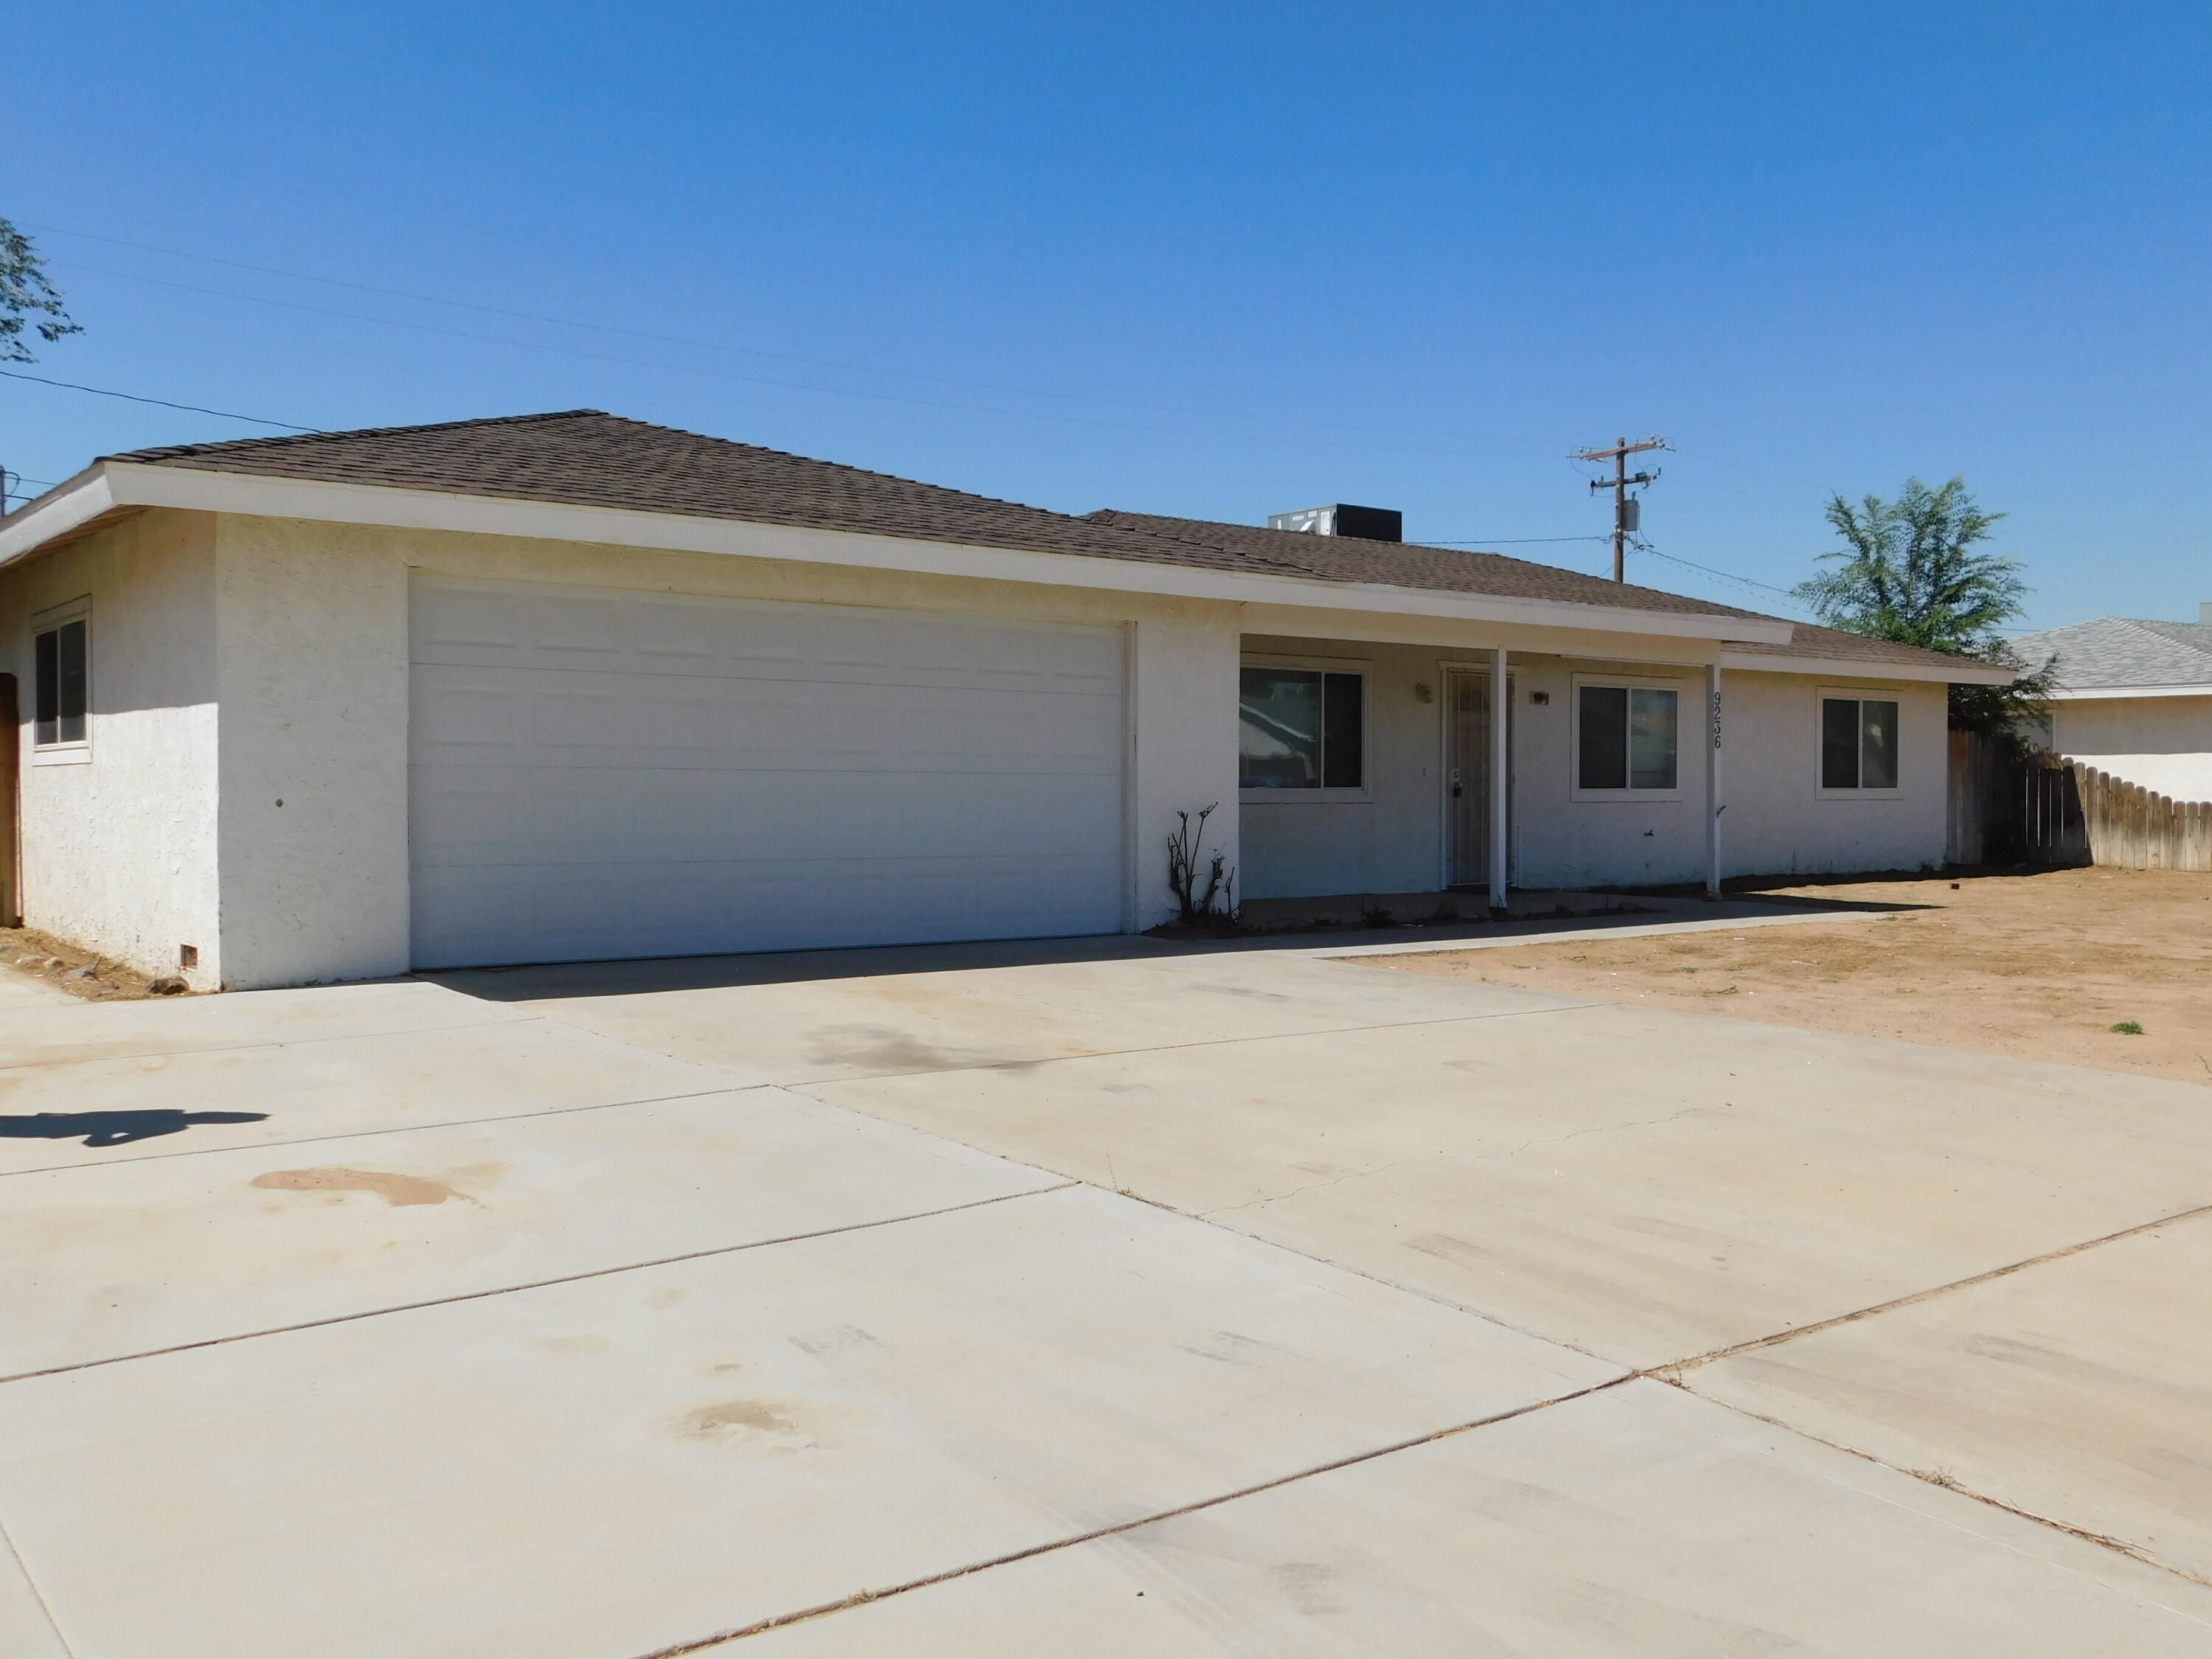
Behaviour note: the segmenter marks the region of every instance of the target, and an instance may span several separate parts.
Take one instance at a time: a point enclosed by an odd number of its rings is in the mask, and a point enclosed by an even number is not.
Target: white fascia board
[[[2018,671],[1961,659],[1954,665],[1943,665],[1734,653],[1723,650],[1718,661],[1724,670],[1873,681],[1906,681],[1944,684],[2007,684],[2017,677]]]
[[[115,500],[106,468],[96,465],[0,520],[0,565],[9,563],[98,517],[120,504]]]
[[[2212,696],[2212,684],[2115,686],[2057,689],[2045,694],[2049,700],[2057,701]]]
[[[100,466],[114,503],[757,557],[1188,598],[1711,640],[1729,636],[1786,644],[1790,624],[1731,617],[1662,612],[1206,569],[1091,556],[1018,550],[635,510],[533,501],[379,486],[270,477],[112,461]]]

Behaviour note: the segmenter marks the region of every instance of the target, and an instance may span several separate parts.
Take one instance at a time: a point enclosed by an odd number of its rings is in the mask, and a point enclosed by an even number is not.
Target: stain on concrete
[[[1195,1343],[1177,1345],[1180,1352],[1226,1364],[1245,1368],[1265,1364],[1284,1351],[1267,1342],[1230,1331],[1216,1330],[1206,1339]]]
[[[795,1407],[769,1401],[736,1398],[701,1406],[685,1413],[678,1422],[678,1437],[690,1443],[784,1455],[831,1449],[838,1443],[804,1419]]]
[[[849,1066],[891,1073],[963,1069],[1002,1064],[1017,1058],[981,1050],[947,1048],[933,1045],[899,1028],[877,1024],[860,1023],[826,1027],[816,1036],[809,1058],[812,1064]]]
[[[250,1185],[263,1189],[309,1193],[365,1193],[381,1197],[392,1207],[437,1205],[456,1199],[473,1205],[479,1200],[445,1182],[398,1173],[331,1166],[267,1172],[253,1178]]]
[[[1344,1609],[1333,1593],[1337,1571],[1328,1564],[1310,1562],[1285,1562],[1267,1568],[1267,1577],[1302,1616],[1324,1617],[1342,1613]]]
[[[811,1355],[818,1356],[858,1347],[878,1346],[878,1340],[870,1333],[858,1327],[846,1325],[819,1331],[794,1334],[787,1339],[793,1346]]]

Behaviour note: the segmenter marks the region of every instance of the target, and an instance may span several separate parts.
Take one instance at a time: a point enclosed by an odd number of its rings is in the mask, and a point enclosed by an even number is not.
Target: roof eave
[[[113,506],[149,507],[428,529],[906,569],[917,572],[1313,608],[1572,627],[1601,632],[1787,644],[1792,625],[1729,615],[1662,611],[1218,569],[1109,556],[983,546],[965,543],[380,484],[275,477],[206,467],[112,460],[101,462],[11,517],[0,540],[0,566],[23,556]],[[779,544],[764,550],[763,535]]]
[[[107,462],[97,462],[0,519],[0,566],[9,564],[76,532],[125,502],[117,500]]]
[[[2051,700],[2062,701],[2197,696],[2212,696],[2212,683],[2163,683],[2156,684],[2059,687],[2046,694]]]
[[[1820,656],[1728,651],[1724,647],[1718,659],[1722,669],[1847,679],[1905,681],[1936,684],[2008,684],[2018,677],[2018,671],[1962,658],[1932,663],[1906,663],[1875,659],[1841,659]]]

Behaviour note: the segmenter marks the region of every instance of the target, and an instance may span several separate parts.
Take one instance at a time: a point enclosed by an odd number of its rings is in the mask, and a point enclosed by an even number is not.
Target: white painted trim
[[[1241,714],[1241,673],[1244,667],[1285,669],[1304,672],[1358,675],[1361,681],[1362,733],[1360,742],[1363,783],[1354,787],[1278,788],[1249,787],[1239,783],[1239,807],[1358,804],[1370,805],[1376,800],[1371,781],[1373,659],[1368,658],[1310,657],[1239,652]],[[1326,764],[1326,691],[1324,687],[1324,768]]]
[[[1679,801],[1686,798],[1680,774],[1686,757],[1684,732],[1691,697],[1686,678],[1626,675],[1596,672],[1576,672],[1570,677],[1569,737],[1569,797],[1576,804],[1625,805]],[[1618,789],[1585,789],[1581,783],[1580,751],[1581,740],[1580,691],[1586,687],[1668,690],[1676,695],[1676,785],[1671,788],[1645,788],[1628,785]]]
[[[1501,646],[1491,652],[1492,722],[1488,890],[1493,915],[1505,911],[1509,899],[1510,816],[1510,772],[1511,691],[1508,649]]]
[[[1903,759],[1905,711],[1903,699],[1871,695],[1881,689],[1831,684],[1815,687],[1815,718],[1813,727],[1811,749],[1815,799],[1830,802],[1891,801],[1905,798]],[[1831,700],[1862,703],[1868,702],[1891,702],[1896,711],[1899,753],[1896,758],[1899,784],[1887,788],[1861,787],[1832,789],[1823,782],[1826,723],[1825,705]],[[1864,767],[1863,722],[1862,717],[1859,769],[1863,776]]]
[[[106,464],[97,464],[0,520],[0,566],[15,561],[51,540],[73,531],[116,506]]]
[[[1458,673],[1491,681],[1495,665],[1491,655],[1484,657],[1448,656],[1437,659],[1437,801],[1438,835],[1437,886],[1443,891],[1466,884],[1455,882],[1450,789],[1454,745],[1451,678]],[[1502,696],[1491,688],[1492,720],[1502,715],[1508,724],[1504,787],[1507,795],[1507,873],[1509,887],[1517,858],[1517,847],[1510,837],[1514,762],[1517,755],[1516,730],[1513,714],[1515,677],[1510,665]],[[1494,763],[1494,756],[1485,756],[1486,768]]]
[[[2008,684],[2018,677],[2019,671],[1960,659],[1956,665],[1929,665],[1729,652],[1724,648],[1717,658],[1724,670],[1838,678],[1948,684]]]
[[[1722,767],[1724,725],[1723,669],[1719,663],[1708,665],[1705,672],[1706,761],[1705,794],[1706,830],[1706,891],[1709,896],[1718,897],[1723,890],[1722,815],[1726,808],[1722,789]]]
[[[21,522],[0,533],[0,565],[20,556],[112,506],[166,507],[750,556],[1238,602],[1710,640],[1734,637],[1784,645],[1792,637],[1789,623],[1692,613],[1674,613],[1173,566],[1095,556],[1018,550],[667,514],[368,485],[258,477],[142,463],[106,462],[24,511]],[[106,498],[89,507],[95,486]]]
[[[91,594],[85,593],[33,613],[29,617],[27,625],[33,636],[50,630],[69,621],[89,617],[91,608]]]
[[[1138,821],[1139,757],[1139,678],[1143,645],[1142,624],[1133,620],[1122,624],[1122,710],[1121,800],[1122,856],[1121,933],[1131,935],[1140,932],[1142,914],[1140,827]]]
[[[33,666],[31,690],[32,709],[27,724],[32,737],[31,763],[33,766],[87,764],[94,760],[93,739],[96,730],[95,661],[97,633],[92,627],[92,596],[87,592],[33,614],[27,623],[32,649],[27,659]],[[38,742],[37,678],[35,671],[37,639],[75,622],[84,624],[83,704],[84,736],[78,739],[43,743]]]
[[[2212,697],[2212,684],[2098,687],[2054,690],[2045,695],[2050,701],[2094,700],[2201,696]]]

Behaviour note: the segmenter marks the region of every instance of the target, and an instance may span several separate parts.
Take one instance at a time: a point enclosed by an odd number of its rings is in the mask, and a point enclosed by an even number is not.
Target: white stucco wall
[[[29,690],[31,614],[85,595],[93,603],[93,763],[58,768],[24,766],[25,891],[31,921],[156,972],[173,970],[181,943],[199,947],[196,986],[267,987],[397,974],[410,965],[406,807],[410,571],[1120,627],[1129,648],[1127,923],[1141,929],[1170,914],[1164,846],[1176,811],[1218,804],[1208,839],[1229,854],[1245,897],[1426,890],[1443,881],[1443,666],[1480,661],[1496,629],[1416,617],[1393,624],[1412,645],[1331,637],[1273,607],[1268,632],[1245,635],[1241,608],[1231,603],[823,563],[775,555],[804,532],[747,527],[750,554],[663,552],[505,536],[160,510],[0,574],[0,656]],[[1946,751],[1942,686],[1899,685],[1904,787],[1895,799],[1821,799],[1816,787],[1818,678],[1729,673],[1724,867],[1731,873],[1912,867],[1942,857]],[[1625,663],[1621,672],[1679,682],[1684,698],[1680,794],[1671,800],[1574,800],[1569,775],[1573,675],[1607,665],[1579,655],[1586,637],[1528,629],[1504,635],[1514,661],[1514,880],[1523,887],[1693,882],[1705,873],[1701,667]],[[1239,803],[1237,787],[1237,666],[1244,653],[1362,661],[1370,670],[1367,800]],[[1656,638],[1634,641],[1650,654],[1698,647]]]
[[[1668,884],[1703,881],[1706,870],[1704,667],[1521,654],[1511,661],[1513,884],[1524,888]],[[1732,672],[1724,677],[1723,868],[1729,875],[1917,868],[1942,861],[1945,845],[1947,719],[1945,687]],[[1481,651],[1248,635],[1243,654],[1369,664],[1368,801],[1246,799],[1243,856],[1249,896],[1255,898],[1431,890],[1443,882],[1443,670],[1448,663],[1481,665]],[[1681,696],[1678,789],[1667,795],[1578,799],[1572,785],[1571,728],[1577,674],[1673,685]],[[1894,696],[1899,703],[1900,789],[1892,793],[1825,797],[1818,787],[1819,693],[1823,685],[1863,696]],[[1435,702],[1419,701],[1416,684],[1435,688]]]
[[[2069,698],[2052,704],[2052,747],[2061,754],[2179,801],[2212,801],[2212,696]]]
[[[1724,678],[1723,863],[1728,874],[1827,873],[1940,867],[1946,854],[1948,751],[1948,688],[1941,684],[1849,680],[1730,671]],[[1899,703],[1899,789],[1896,794],[1823,793],[1819,785],[1819,696],[1823,689],[1863,696],[1894,697]]]
[[[1441,883],[1443,816],[1438,771],[1443,736],[1439,653],[1431,647],[1247,635],[1242,645],[1245,658],[1285,658],[1367,671],[1366,800],[1302,799],[1292,791],[1255,792],[1243,801],[1239,890],[1244,897],[1264,898],[1431,890]],[[1437,700],[1424,705],[1414,688],[1427,685]]]
[[[1128,918],[1139,929],[1170,915],[1164,846],[1176,811],[1218,803],[1208,841],[1236,848],[1236,607],[1225,604],[722,555],[655,552],[514,538],[223,515],[219,526],[223,750],[222,811],[226,984],[241,988],[404,972],[409,964],[406,758],[409,570],[479,579],[562,582],[805,603],[846,604],[1123,628],[1131,645]],[[764,556],[784,532],[762,528]]]
[[[222,756],[219,817],[226,983],[234,989],[403,974],[410,967],[406,820],[408,655],[406,569],[380,531],[223,514],[218,525],[217,633]]]
[[[216,853],[216,521],[208,514],[153,512],[0,574],[0,665],[19,682],[22,897],[27,923],[150,974],[180,974],[198,989],[222,983]],[[41,764],[33,745],[32,617],[81,598],[90,600],[88,758],[81,763]],[[180,946],[198,948],[198,968],[180,969]]]

